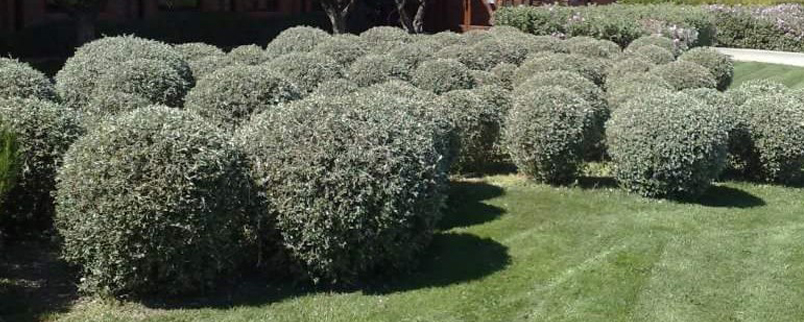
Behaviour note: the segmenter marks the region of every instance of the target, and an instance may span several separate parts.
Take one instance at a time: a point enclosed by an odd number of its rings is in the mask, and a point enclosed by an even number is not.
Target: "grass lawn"
[[[804,67],[750,62],[735,62],[735,75],[732,87],[738,86],[743,82],[754,79],[768,79],[778,81],[794,89],[804,88]]]
[[[51,299],[47,306],[29,308],[53,321],[484,321],[804,321],[804,191],[798,188],[730,182],[713,187],[700,202],[682,203],[645,199],[612,188],[610,180],[587,180],[574,188],[557,188],[531,183],[516,175],[487,177],[481,180],[454,182],[450,211],[419,272],[386,283],[347,291],[306,290],[288,285],[251,284],[211,299],[196,299],[140,304],[79,300],[74,306],[64,304],[75,296],[59,282],[54,285],[33,281],[16,282],[35,289],[17,294],[38,294],[35,288],[62,287],[64,300]],[[31,318],[26,313],[15,318]]]

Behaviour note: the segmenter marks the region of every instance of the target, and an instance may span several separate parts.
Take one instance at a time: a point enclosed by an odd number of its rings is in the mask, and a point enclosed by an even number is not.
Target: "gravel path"
[[[720,52],[731,56],[735,61],[756,62],[787,65],[804,67],[804,53],[785,52],[749,49],[723,48],[715,48]]]

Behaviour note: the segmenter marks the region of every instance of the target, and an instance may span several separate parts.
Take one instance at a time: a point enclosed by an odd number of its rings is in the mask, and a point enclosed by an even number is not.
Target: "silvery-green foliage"
[[[173,107],[182,107],[185,96],[192,85],[188,80],[182,77],[165,62],[151,59],[134,59],[119,64],[111,68],[100,77],[98,84],[92,96],[99,95],[105,95],[110,92],[122,92],[146,98],[152,103],[167,105]]]
[[[611,41],[605,40],[599,40],[594,38],[583,36],[568,38],[570,39],[564,40],[563,45],[570,53],[597,58],[612,59],[616,58],[622,54],[622,50],[619,45]]]
[[[61,255],[69,262],[81,267],[83,291],[104,295],[121,295],[150,293],[173,294],[209,289],[219,278],[229,273],[244,260],[246,237],[256,199],[244,155],[230,142],[228,137],[195,113],[162,106],[151,106],[125,114],[97,125],[70,148],[59,171],[56,195],[56,226],[64,242]]]
[[[29,98],[36,98],[44,100],[57,101],[57,96],[54,86],[48,77],[30,66],[15,59],[5,58],[0,58],[0,98],[10,98],[14,97]]]
[[[654,67],[650,72],[662,78],[677,90],[681,90],[695,88],[716,88],[717,82],[715,78],[707,68],[692,62],[686,61],[678,61]]]
[[[751,141],[750,132],[748,126],[748,116],[746,110],[737,106],[731,96],[712,88],[698,88],[684,90],[681,92],[706,104],[716,112],[721,121],[723,121],[728,132],[728,165],[730,169],[747,176],[750,176],[749,172],[756,168],[756,160]]]
[[[379,55],[383,55],[405,44],[413,42],[415,39],[408,33],[401,28],[386,26],[372,27],[360,34],[360,38],[364,40],[368,47],[368,51],[372,54]]]
[[[381,273],[389,274],[412,267],[416,262],[417,256],[430,240],[440,216],[444,198],[445,170],[441,165],[442,156],[436,147],[436,139],[428,123],[408,112],[402,97],[377,93],[379,101],[360,94],[335,98],[314,96],[256,116],[236,133],[235,140],[250,157],[253,176],[266,192],[284,250],[299,272],[316,282],[346,284],[358,283],[371,274]]]
[[[500,63],[491,70],[490,72],[496,75],[503,83],[505,88],[513,88],[513,78],[517,69],[520,67],[514,64],[506,63]]]
[[[313,50],[319,44],[326,41],[331,38],[330,34],[318,28],[306,26],[298,26],[285,29],[266,46],[266,51],[271,57],[275,57],[296,52],[308,52]]]
[[[86,44],[77,49],[74,55],[68,59],[64,66],[55,77],[57,93],[68,108],[79,108],[88,103],[102,75],[112,68],[130,60],[141,59],[149,59],[161,61],[167,64],[183,79],[188,83],[193,84],[192,72],[188,64],[172,46],[156,41],[143,39],[132,36],[120,36],[103,38]]]
[[[319,53],[302,53],[298,52],[284,55],[277,58],[266,64],[266,66],[280,73],[287,79],[295,84],[301,92],[306,94],[315,90],[318,86],[322,82],[344,77],[344,72],[343,67],[330,57]]]
[[[364,87],[379,83],[382,83],[391,80],[409,80],[411,71],[406,63],[389,55],[375,55],[371,54],[359,58],[350,66],[348,74],[350,79],[360,86]]]
[[[182,58],[189,62],[195,61],[204,58],[211,56],[224,56],[225,52],[221,49],[213,45],[208,44],[204,43],[186,43],[182,44],[176,45],[174,47],[176,51],[180,54]]]
[[[714,49],[709,47],[697,47],[686,52],[679,57],[678,60],[692,62],[707,68],[715,78],[717,82],[717,89],[722,91],[727,89],[733,80],[734,72],[734,65],[732,59],[727,55],[720,53]]]
[[[629,86],[635,84],[647,84],[652,85],[670,90],[674,90],[672,85],[661,77],[653,73],[647,72],[641,73],[633,73],[615,77],[607,78],[606,83],[606,87],[607,91],[613,91],[625,86]]]
[[[465,65],[475,58],[472,57],[473,53],[469,50],[467,50],[467,46],[458,44],[459,45],[453,45],[447,46],[441,49],[434,53],[432,57],[434,59],[452,59],[457,60],[465,64]]]
[[[470,73],[477,87],[478,86],[493,85],[502,87],[511,90],[510,83],[506,82],[495,74],[489,71],[469,70]]]
[[[391,80],[386,82],[380,83],[361,89],[362,92],[377,93],[386,93],[390,95],[399,96],[413,99],[417,101],[426,102],[432,102],[439,96],[433,92],[421,89],[407,82],[398,80]]]
[[[255,45],[244,45],[232,49],[227,55],[227,58],[232,61],[240,64],[249,65],[259,65],[269,61],[276,56],[270,56],[262,47]]]
[[[605,70],[607,66],[603,59],[563,53],[539,53],[529,58],[518,68],[513,77],[513,83],[515,87],[537,73],[551,71],[569,71],[578,73],[598,85],[602,85],[605,81]]]
[[[360,89],[355,83],[347,79],[339,78],[322,82],[310,95],[316,95],[328,97],[331,96],[341,96],[350,94]]]
[[[653,45],[664,49],[674,54],[674,56],[678,56],[681,53],[677,51],[677,48],[672,39],[661,36],[651,35],[649,36],[644,36],[636,39],[629,44],[625,51],[629,53],[635,52],[638,49],[649,45]]]
[[[20,224],[48,225],[52,215],[52,200],[51,193],[54,189],[56,172],[62,162],[62,157],[69,147],[83,132],[77,113],[56,103],[35,99],[11,98],[0,100],[0,123],[6,126],[15,133],[19,147],[21,171],[14,189],[9,192],[6,208],[11,214],[5,218]]]
[[[297,86],[287,80],[281,75],[267,67],[261,66],[249,66],[241,65],[228,67],[212,73],[200,80],[196,86],[187,94],[185,108],[197,113],[218,125],[228,129],[232,129],[253,115],[269,109],[281,103],[299,99],[302,95]]]
[[[754,157],[754,167],[747,172],[761,180],[770,182],[789,183],[797,182],[801,179],[804,162],[804,133],[804,104],[794,96],[783,94],[766,94],[748,100],[742,107],[747,115],[748,125]]]
[[[583,163],[585,135],[594,120],[594,111],[590,104],[579,95],[565,88],[556,86],[547,86],[535,91],[530,91],[514,97],[514,104],[506,118],[505,125],[504,142],[513,162],[520,172],[538,181],[553,184],[564,184],[573,182],[579,172],[579,166]]]
[[[789,88],[785,85],[776,81],[764,79],[755,79],[744,82],[737,87],[729,90],[726,92],[733,100],[736,105],[743,105],[748,100],[757,96],[772,94],[782,94],[788,92]]]
[[[491,105],[475,92],[471,90],[454,90],[443,94],[434,102],[435,108],[452,123],[454,134],[458,139],[457,146],[457,157],[452,169],[454,173],[470,173],[483,172],[493,161],[494,144],[498,140],[502,122],[501,106]]]
[[[226,67],[234,65],[239,64],[238,62],[232,60],[229,56],[224,55],[222,56],[209,56],[197,59],[189,62],[189,65],[192,71],[193,75],[196,80],[200,80],[207,75],[213,72]]]
[[[411,82],[416,86],[422,89],[431,91],[437,94],[441,94],[449,91],[461,89],[469,89],[475,86],[475,79],[465,65],[456,60],[446,59],[439,59],[424,62],[412,73]]]
[[[696,197],[705,191],[724,168],[726,164],[728,128],[715,110],[703,102],[683,93],[662,92],[646,93],[627,102],[614,111],[610,120],[607,124],[607,136],[609,147],[609,153],[615,166],[614,174],[620,185],[628,190],[647,197],[658,197],[679,198]]]
[[[440,43],[445,47],[455,45],[465,45],[466,43],[465,39],[459,34],[452,31],[443,31],[429,36],[428,38],[433,41]]]
[[[495,84],[488,85],[478,84],[478,86],[472,89],[472,92],[479,96],[482,102],[488,106],[484,109],[497,111],[500,117],[496,120],[501,121],[499,125],[500,129],[497,135],[494,139],[494,149],[487,154],[488,163],[501,164],[506,163],[510,164],[510,158],[503,144],[503,135],[506,125],[504,121],[506,116],[513,106],[513,95],[511,90]]]
[[[434,53],[441,49],[441,48],[434,46],[431,42],[421,41],[417,41],[399,46],[387,54],[390,55],[406,64],[410,70],[414,70],[422,63],[433,58]]]
[[[614,63],[606,69],[606,85],[614,79],[625,77],[637,73],[645,73],[656,65],[640,57],[631,57],[616,62]]]
[[[357,59],[367,54],[367,44],[358,36],[350,34],[343,34],[333,36],[324,40],[314,47],[313,51],[329,56],[344,67],[348,67]]]
[[[620,106],[630,100],[645,94],[645,93],[666,92],[670,92],[674,90],[663,81],[659,83],[632,82],[624,83],[620,83],[616,86],[608,89],[605,94],[608,108],[612,111],[616,110]]]
[[[461,62],[467,65],[470,69],[483,70],[488,71],[500,63],[509,63],[519,65],[524,61],[530,52],[528,47],[520,42],[507,41],[504,39],[490,38],[477,43],[467,48],[463,48],[471,54],[462,56]]]
[[[466,45],[472,46],[483,41],[495,38],[495,35],[485,30],[473,29],[468,31],[461,34],[463,38]]]
[[[675,61],[675,57],[672,52],[666,49],[653,45],[648,44],[627,52],[630,56],[642,58],[654,64],[659,65],[670,63]]]
[[[152,105],[152,101],[149,99],[140,95],[118,91],[97,91],[87,105],[81,109],[81,121],[84,127],[90,128],[105,119],[111,117],[127,112]]]

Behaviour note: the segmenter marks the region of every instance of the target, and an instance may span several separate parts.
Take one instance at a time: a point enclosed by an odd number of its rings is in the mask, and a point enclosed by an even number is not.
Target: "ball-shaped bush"
[[[770,94],[782,94],[788,92],[789,88],[785,85],[776,81],[764,79],[755,79],[744,82],[737,87],[726,92],[733,100],[736,105],[741,105],[750,99],[758,96]]]
[[[496,75],[502,82],[506,88],[513,88],[513,79],[517,69],[520,67],[516,65],[508,63],[500,63],[491,70],[490,72]]]
[[[569,71],[578,73],[598,85],[602,85],[605,81],[605,70],[607,65],[602,59],[583,56],[573,54],[557,53],[537,53],[537,55],[533,55],[518,68],[513,77],[513,83],[515,87],[529,78],[536,73],[551,71]]]
[[[153,105],[152,100],[137,94],[118,91],[98,91],[93,96],[90,101],[81,111],[81,120],[84,127],[90,128],[107,118],[114,117],[120,114],[148,106]]]
[[[669,85],[664,86],[659,83],[630,82],[628,83],[623,83],[611,88],[606,91],[606,100],[608,108],[613,111],[630,100],[645,94],[645,93],[672,92],[673,90]]]
[[[84,133],[77,113],[54,102],[35,99],[11,98],[9,99],[0,99],[0,123],[6,126],[15,133],[19,148],[21,168],[16,186],[9,192],[5,207],[9,213],[6,217],[9,223],[32,229],[45,229],[51,221],[53,212],[52,193],[54,189],[56,172],[61,165],[63,156],[72,143]]]
[[[372,27],[360,34],[360,38],[366,42],[368,51],[372,54],[381,55],[385,54],[405,44],[414,42],[414,38],[408,33],[401,28],[386,26]]]
[[[656,65],[638,57],[631,57],[619,61],[613,64],[606,69],[606,82],[608,83],[613,79],[625,77],[637,73],[646,73]]]
[[[473,78],[476,86],[495,85],[511,90],[511,85],[499,77],[495,74],[489,71],[470,70],[469,71]]]
[[[576,178],[583,160],[584,137],[593,121],[594,113],[588,102],[568,89],[556,86],[550,86],[515,97],[513,106],[505,121],[504,143],[513,162],[520,172],[538,181],[553,184],[564,184],[573,182]]]
[[[651,35],[652,36],[644,36],[636,39],[628,45],[625,52],[636,52],[639,48],[651,45],[664,49],[672,53],[676,56],[679,54],[678,50],[673,40],[667,37]]]
[[[189,65],[192,71],[193,77],[197,80],[199,80],[211,73],[220,69],[240,63],[232,60],[231,57],[223,55],[225,56],[209,56],[197,59],[189,62]]]
[[[804,104],[794,96],[783,94],[765,94],[749,100],[741,107],[746,110],[748,118],[748,125],[755,162],[751,173],[761,180],[770,182],[789,183],[799,182],[802,176],[801,170],[804,165],[804,146],[800,143],[804,141]]]
[[[350,66],[354,61],[368,53],[367,49],[367,45],[359,36],[348,34],[332,36],[331,37],[319,43],[313,50],[314,51],[329,56],[344,67]]]
[[[331,96],[342,96],[350,94],[359,90],[360,88],[353,82],[347,79],[340,78],[338,79],[334,79],[322,82],[310,95],[316,95],[328,97]]]
[[[454,59],[460,61],[465,64],[469,63],[473,59],[472,55],[473,53],[467,50],[467,46],[463,45],[451,45],[443,48],[434,53],[432,57],[434,59]]]
[[[213,45],[208,44],[204,43],[186,43],[182,44],[176,45],[174,47],[176,51],[180,54],[182,58],[189,62],[211,56],[224,56],[225,52],[221,49]]]
[[[306,26],[296,26],[284,30],[269,43],[266,48],[266,52],[272,57],[276,57],[295,52],[308,52],[313,50],[319,44],[328,40],[332,36],[328,33],[318,28]]]
[[[436,99],[439,96],[431,91],[421,89],[407,82],[398,80],[391,80],[386,82],[380,83],[361,89],[361,92],[374,94],[377,93],[386,93],[391,95],[404,97],[423,102],[430,102]]]
[[[443,44],[444,47],[455,45],[465,45],[466,43],[464,38],[459,34],[455,32],[451,31],[443,31],[437,33],[430,36],[429,37],[430,40]]]
[[[670,90],[674,90],[674,87],[668,82],[661,77],[653,73],[648,72],[644,73],[634,73],[616,77],[607,78],[606,83],[606,91],[613,91],[619,88],[636,84],[648,84],[663,88]]]
[[[615,166],[615,177],[621,185],[628,190],[647,197],[690,198],[698,196],[704,192],[725,167],[728,135],[726,128],[715,110],[700,101],[682,93],[652,92],[633,99],[614,111],[611,119],[607,124],[607,135],[610,155]]]
[[[396,79],[399,80],[409,80],[411,71],[408,65],[398,59],[388,55],[368,55],[359,58],[351,65],[348,74],[351,80],[360,86],[363,87]]]
[[[616,43],[606,40],[600,40],[589,37],[574,37],[565,41],[563,45],[570,53],[598,58],[612,59],[622,55],[622,49]]]
[[[227,55],[230,60],[237,63],[247,65],[259,65],[269,61],[274,56],[270,56],[262,47],[255,45],[244,45],[232,49]]]
[[[449,91],[461,89],[468,89],[475,86],[475,80],[467,67],[463,64],[455,60],[440,59],[425,62],[421,65],[412,73],[411,83],[420,88],[431,91],[437,94],[441,94]]]
[[[319,53],[291,53],[277,58],[268,63],[267,66],[283,75],[287,79],[294,83],[303,93],[309,93],[316,89],[318,85],[322,82],[344,77],[344,72],[343,67],[330,57]]]
[[[646,45],[628,52],[631,56],[640,57],[648,61],[658,65],[665,64],[675,61],[675,57],[672,52],[660,47],[653,45]]]
[[[278,111],[260,114],[254,118],[236,134],[235,140],[252,160],[252,175],[265,189],[276,214],[276,227],[281,236],[281,243],[291,262],[308,278],[323,283],[354,284],[377,272],[390,273],[409,268],[416,260],[418,254],[429,242],[439,219],[443,198],[444,171],[437,166],[441,157],[435,147],[434,136],[426,124],[399,109],[395,113],[393,107],[349,97],[333,98],[311,97]]]
[[[147,40],[131,36],[120,36],[103,38],[86,44],[77,49],[74,55],[68,59],[64,66],[55,77],[57,92],[67,107],[79,108],[88,102],[95,90],[102,75],[110,69],[129,60],[140,59],[150,59],[165,62],[188,83],[192,85],[193,79],[192,72],[188,64],[172,46],[157,41]]]
[[[674,62],[654,67],[650,72],[660,77],[666,81],[677,90],[696,88],[716,88],[717,82],[714,76],[704,67],[695,63],[683,61]]]
[[[478,85],[478,87],[473,88],[472,92],[478,96],[484,104],[487,104],[486,110],[496,111],[500,116],[499,121],[501,122],[500,126],[500,130],[495,140],[493,150],[489,153],[487,164],[503,165],[504,164],[511,164],[509,155],[503,143],[503,134],[505,130],[505,119],[513,105],[513,96],[511,90],[497,85]]]
[[[453,173],[476,173],[484,171],[494,160],[494,146],[500,135],[500,130],[502,126],[502,112],[499,106],[485,102],[481,96],[471,90],[455,90],[443,94],[433,103],[438,111],[451,121],[458,140],[457,159],[453,165]]]
[[[167,105],[173,107],[182,107],[185,96],[192,85],[167,64],[161,61],[148,59],[134,59],[122,63],[110,69],[100,77],[99,83],[92,96],[112,92],[122,92],[146,98],[153,103]]]
[[[0,98],[10,98],[14,97],[29,98],[33,98],[53,101],[57,100],[56,92],[53,83],[49,80],[47,76],[26,64],[10,58],[0,58]]]
[[[387,54],[401,61],[407,65],[409,69],[413,70],[418,67],[422,63],[431,59],[435,52],[441,49],[439,48],[434,48],[431,43],[422,41],[414,42],[402,45],[391,51]]]
[[[187,94],[185,108],[195,112],[226,129],[232,129],[255,114],[266,110],[280,103],[300,99],[302,95],[298,87],[273,70],[262,66],[232,66],[217,71],[200,80],[196,86]]]
[[[706,68],[710,71],[717,81],[717,89],[722,90],[726,90],[732,82],[734,74],[734,65],[732,59],[728,56],[708,47],[700,47],[689,50],[677,58],[681,61],[688,61],[702,66]]]
[[[462,36],[466,45],[471,46],[478,43],[486,40],[495,38],[495,34],[489,32],[485,30],[481,30],[473,29],[475,30],[470,30],[466,32],[462,33]]]
[[[516,43],[494,38],[481,41],[468,48],[469,54],[463,57],[463,62],[472,69],[489,71],[499,63],[509,63],[519,65],[528,57],[529,50],[527,46]]]
[[[99,125],[75,143],[66,154],[64,164],[58,174],[56,226],[64,241],[63,256],[67,261],[81,267],[83,289],[91,293],[118,295],[154,293],[171,294],[204,290],[243,262],[243,248],[247,241],[244,232],[249,223],[255,197],[244,155],[236,149],[227,136],[221,133],[196,114],[162,106],[153,106],[134,111]]]

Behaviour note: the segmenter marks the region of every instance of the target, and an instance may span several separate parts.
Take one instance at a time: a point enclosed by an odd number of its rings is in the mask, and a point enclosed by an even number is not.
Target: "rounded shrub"
[[[291,53],[272,60],[267,66],[285,76],[285,78],[296,84],[300,91],[304,93],[311,93],[322,82],[344,77],[343,67],[333,59],[325,55],[318,53]]]
[[[468,89],[475,86],[475,80],[467,67],[456,60],[440,59],[425,62],[414,71],[411,78],[414,85],[420,88],[431,91],[437,94],[441,94],[450,91],[460,89]]]
[[[677,56],[679,53],[675,44],[673,40],[667,37],[651,35],[652,36],[644,36],[636,39],[628,45],[625,52],[634,52],[643,47],[651,45],[664,49],[673,54]]]
[[[192,72],[188,64],[172,46],[159,42],[128,36],[118,36],[99,39],[84,45],[77,49],[74,55],[68,59],[64,66],[55,77],[57,92],[67,107],[79,108],[88,102],[95,90],[102,75],[109,70],[127,61],[138,59],[148,59],[161,61],[165,63],[189,84],[193,83]]]
[[[503,115],[500,107],[485,101],[482,97],[472,90],[455,90],[441,94],[434,103],[436,110],[443,115],[451,122],[458,140],[457,157],[452,169],[456,173],[475,173],[484,171],[494,159],[494,147],[499,138]]]
[[[500,121],[500,129],[495,140],[493,150],[488,154],[486,163],[496,165],[510,164],[510,157],[503,143],[503,135],[506,125],[504,121],[506,116],[512,108],[513,104],[513,96],[511,90],[500,86],[491,84],[493,85],[479,85],[471,90],[478,96],[484,104],[488,105],[483,109],[494,111],[499,114],[499,118],[495,120]]]
[[[664,92],[652,92],[635,98],[616,109],[607,125],[607,135],[610,155],[615,166],[614,176],[622,186],[628,190],[647,197],[687,198],[697,196],[704,192],[725,167],[728,135],[727,130],[716,111],[702,102],[685,94]]]
[[[432,47],[430,43],[421,41],[405,44],[400,46],[388,53],[391,56],[406,64],[408,68],[412,70],[418,67],[422,63],[431,59],[433,55],[438,49]]]
[[[182,107],[185,96],[192,85],[167,64],[161,61],[148,59],[133,59],[113,67],[100,77],[98,84],[93,95],[103,95],[110,92],[122,92],[146,98],[153,103],[162,104],[174,107]]]
[[[509,63],[519,65],[525,60],[528,55],[529,51],[526,46],[512,42],[494,38],[481,41],[471,46],[468,50],[469,54],[464,54],[461,61],[467,65],[470,69],[483,70],[488,71],[500,63]]]
[[[348,34],[333,36],[319,43],[313,50],[314,51],[329,56],[344,67],[348,67],[357,59],[367,54],[367,45],[359,36]]]
[[[513,79],[517,69],[520,67],[514,64],[506,63],[500,63],[491,70],[490,72],[497,76],[502,82],[506,88],[513,88]]]
[[[350,94],[359,90],[359,87],[353,82],[349,80],[340,78],[322,82],[313,92],[311,95],[316,95],[328,97],[329,96],[341,96]]]
[[[669,93],[673,91],[671,87],[665,83],[654,83],[633,82],[623,83],[611,88],[606,91],[606,99],[608,107],[612,112],[628,101],[637,97],[644,95],[647,93]]]
[[[549,86],[514,97],[513,106],[505,121],[504,143],[513,162],[520,172],[538,181],[553,184],[564,184],[573,182],[577,176],[584,155],[583,151],[585,134],[593,122],[594,114],[592,107],[583,98],[569,90],[558,86]]]
[[[670,90],[674,90],[672,85],[661,77],[653,73],[648,72],[646,73],[634,73],[616,77],[607,78],[606,83],[606,87],[607,91],[613,91],[624,86],[629,86],[635,84],[648,84],[653,85]]]
[[[687,61],[678,61],[654,67],[650,72],[660,77],[666,81],[677,90],[696,88],[715,88],[717,84],[715,77],[703,66]]]
[[[471,57],[473,53],[469,51],[465,45],[451,45],[443,48],[439,50],[433,54],[432,59],[454,59],[466,64],[473,58]]]
[[[605,73],[607,84],[612,79],[620,78],[637,73],[645,73],[656,65],[638,57],[630,57],[617,62],[607,68]]]
[[[633,56],[640,57],[648,61],[658,65],[666,64],[675,61],[675,57],[672,52],[660,47],[653,45],[645,45],[633,50],[628,52]]]
[[[785,85],[776,81],[764,79],[755,79],[744,82],[737,87],[738,88],[731,89],[726,92],[732,99],[736,105],[743,105],[748,100],[754,97],[769,94],[782,94],[788,92],[789,88]]]
[[[266,52],[272,57],[276,57],[287,54],[297,52],[307,52],[311,51],[318,45],[330,39],[331,35],[325,31],[314,27],[304,26],[297,26],[286,29],[279,34],[267,45]]]
[[[431,91],[421,89],[407,82],[398,80],[391,80],[389,81],[375,84],[359,90],[362,92],[374,94],[379,93],[385,93],[390,95],[408,98],[422,102],[430,102],[435,100],[439,96]]]
[[[13,189],[16,184],[17,179],[21,166],[19,151],[19,145],[16,138],[16,134],[6,126],[0,125],[0,223],[1,225],[8,215],[6,209],[6,197],[9,191]],[[5,238],[4,227],[0,225],[0,238]]]
[[[470,70],[469,72],[474,80],[476,86],[494,85],[506,88],[510,90],[511,89],[510,83],[507,83],[495,74],[489,71]]]
[[[74,141],[84,133],[78,115],[73,111],[55,103],[36,99],[11,98],[9,99],[0,99],[0,123],[6,126],[15,133],[19,147],[21,171],[16,185],[9,193],[5,209],[10,213],[5,218],[9,225],[24,227],[16,232],[25,233],[21,230],[36,229],[46,229],[51,222],[53,210],[53,206],[51,193],[54,189],[56,172],[62,162],[63,155]]]
[[[99,125],[75,143],[68,152],[58,177],[56,226],[64,241],[63,256],[68,262],[81,266],[83,290],[97,294],[118,295],[153,293],[172,294],[205,290],[243,261],[243,248],[246,244],[245,229],[250,223],[250,213],[255,199],[244,156],[230,142],[228,138],[196,114],[162,106],[153,106],[134,111]]]
[[[452,31],[442,31],[427,37],[431,40],[441,44],[445,47],[455,45],[465,45],[466,43],[465,39],[459,34]]]
[[[220,69],[240,63],[234,61],[228,56],[208,56],[206,57],[197,59],[189,62],[190,67],[193,75],[196,80],[199,80],[211,73]]]
[[[398,59],[387,55],[368,55],[359,58],[351,65],[348,73],[351,80],[362,87],[369,86],[373,84],[380,83],[395,79],[402,80],[409,80],[411,72],[407,65]]]
[[[29,98],[33,98],[53,101],[57,100],[55,88],[47,76],[28,65],[17,60],[8,58],[0,58],[0,98],[10,98],[14,97]]]
[[[479,30],[475,29],[462,33],[462,37],[464,38],[466,45],[471,46],[480,42],[491,39],[495,38],[495,35],[484,30]]]
[[[413,42],[414,38],[408,33],[401,28],[386,26],[372,27],[360,34],[360,38],[366,42],[368,50],[371,54],[381,55],[386,54],[395,49],[405,44]]]
[[[532,56],[521,65],[514,74],[513,79],[514,87],[523,82],[536,73],[551,71],[569,71],[578,73],[598,85],[602,85],[605,80],[605,70],[607,66],[605,62],[601,59],[582,56],[573,54],[555,53],[540,53],[536,56]]]
[[[113,117],[120,114],[149,106],[153,104],[152,100],[140,95],[118,91],[98,91],[93,96],[89,103],[81,110],[81,116],[82,125],[87,128],[92,127],[99,122],[109,117]]]
[[[247,65],[259,65],[268,62],[273,57],[268,55],[265,50],[261,47],[256,45],[244,45],[232,49],[227,55],[230,60],[237,63]]]
[[[363,96],[334,98],[313,97],[290,104],[287,108],[258,115],[239,131],[235,137],[236,142],[250,157],[253,177],[266,191],[276,217],[276,227],[281,236],[281,243],[291,262],[308,278],[323,283],[354,284],[371,274],[396,272],[410,268],[419,253],[431,240],[443,201],[443,185],[446,181],[444,170],[438,166],[441,156],[436,148],[435,138],[427,124],[403,110]]]
[[[679,61],[687,61],[695,63],[708,69],[716,79],[717,83],[717,89],[722,90],[726,90],[732,82],[734,73],[734,65],[732,59],[728,56],[708,47],[698,47],[690,50],[679,56]]]
[[[749,160],[749,172],[759,179],[764,181],[784,183],[796,183],[800,181],[804,164],[804,146],[800,143],[804,141],[804,104],[794,96],[783,94],[766,94],[748,100],[742,107],[746,112],[753,153],[753,160]]]
[[[185,108],[198,114],[225,128],[232,129],[248,118],[253,114],[261,112],[281,103],[301,98],[301,92],[295,85],[276,72],[266,67],[260,66],[232,66],[217,71],[200,80],[196,86],[187,94]]]
[[[563,45],[570,53],[598,58],[612,59],[617,57],[622,54],[622,49],[616,43],[606,40],[600,40],[589,37],[574,37],[564,41]]]
[[[213,45],[208,44],[204,43],[185,43],[185,44],[174,45],[175,50],[180,54],[182,58],[189,62],[197,60],[211,56],[224,56],[225,52],[221,49]]]

